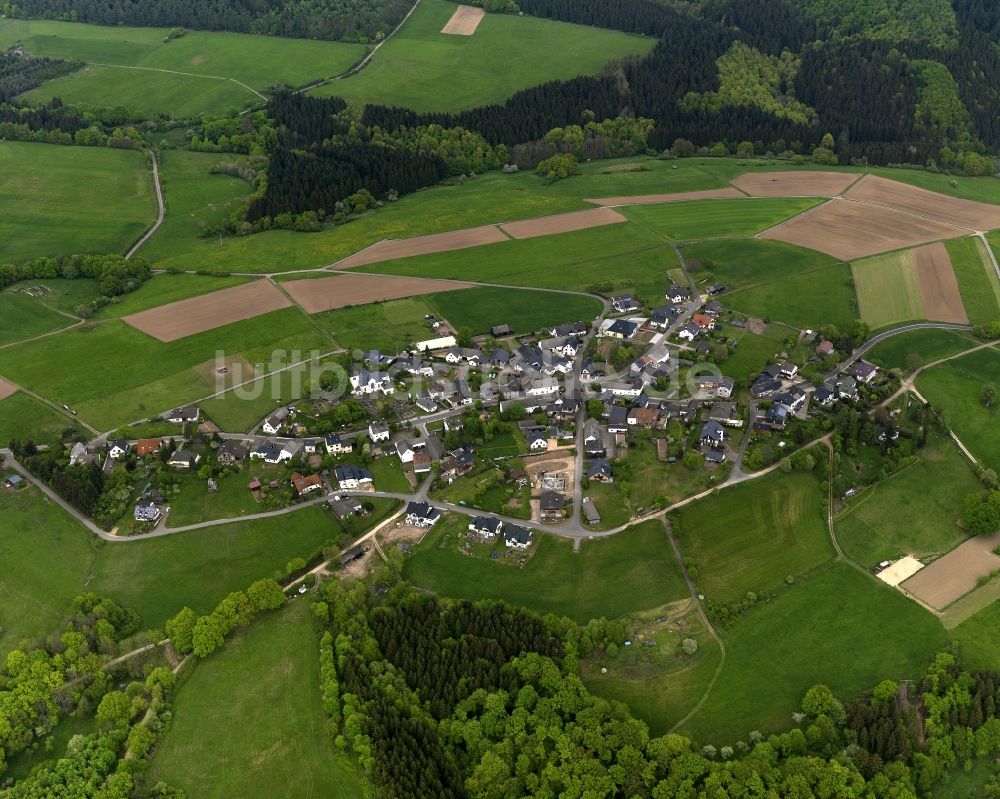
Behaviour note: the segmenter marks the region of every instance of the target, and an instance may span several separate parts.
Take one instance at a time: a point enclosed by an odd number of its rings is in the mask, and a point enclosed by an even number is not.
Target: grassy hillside
[[[515,92],[548,81],[599,72],[610,59],[647,53],[656,41],[613,31],[515,15],[487,14],[472,37],[440,33],[458,5],[444,0],[421,0],[414,13],[359,74],[318,88],[314,93],[325,96],[340,96],[355,102],[405,106],[420,111],[452,111],[501,101]]]
[[[151,176],[142,153],[94,147],[67,147],[21,142],[0,142],[0,263],[15,263],[41,256],[122,252],[156,219],[156,207]]]

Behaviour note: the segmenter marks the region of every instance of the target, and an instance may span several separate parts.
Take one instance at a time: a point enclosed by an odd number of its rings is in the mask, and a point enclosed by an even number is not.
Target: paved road
[[[127,259],[131,258],[140,247],[147,241],[148,241],[161,225],[164,220],[165,214],[165,206],[160,182],[158,172],[158,167],[155,153],[151,151],[147,151],[151,161],[155,192],[158,205],[158,215],[156,220],[153,224],[139,240],[128,251],[124,257]]]

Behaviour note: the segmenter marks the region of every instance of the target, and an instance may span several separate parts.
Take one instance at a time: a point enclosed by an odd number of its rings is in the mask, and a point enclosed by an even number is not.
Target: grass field
[[[35,640],[56,626],[68,610],[73,598],[82,591],[90,564],[94,561],[98,547],[96,541],[80,525],[53,503],[43,497],[37,489],[31,487],[15,492],[0,488],[0,559],[5,564],[3,580],[0,586],[0,656],[4,656],[23,639]],[[0,410],[14,397],[0,402]]]
[[[19,142],[0,142],[0,263],[15,263],[42,256],[123,252],[156,218],[156,208],[151,178],[142,153],[95,147],[71,147]]]
[[[425,316],[434,312],[424,296],[414,297],[343,308],[316,315],[315,320],[332,334],[338,344],[345,349],[367,351],[374,348],[389,354],[399,352],[417,341],[431,338],[435,335],[427,323]]]
[[[58,95],[68,102],[92,106],[122,106],[152,114],[160,111],[182,118],[208,111],[221,112],[259,99],[251,89],[260,90],[278,81],[296,86],[342,73],[367,52],[364,45],[217,32],[189,31],[181,38],[165,41],[167,29],[115,27],[37,20],[0,20],[0,48],[20,41],[30,54],[82,60],[93,66],[47,83],[25,95],[30,100],[43,100]]]
[[[792,713],[799,710],[804,693],[815,683],[824,682],[842,699],[859,695],[883,679],[913,679],[919,677],[932,656],[946,644],[946,633],[933,616],[895,590],[841,562],[808,577],[767,604],[753,610],[725,634],[726,664],[704,707],[680,730],[702,743],[729,744],[745,739],[754,728],[765,733],[790,727]]]
[[[758,374],[768,361],[772,360],[784,350],[784,342],[790,332],[787,328],[776,325],[769,325],[762,336],[746,331],[739,332],[731,329],[730,335],[736,343],[736,348],[722,366],[725,374],[733,378],[737,386],[741,391],[747,379]]]
[[[540,613],[550,612],[567,616],[580,623],[602,616],[610,618],[659,606],[687,596],[687,589],[660,522],[643,523],[611,538],[584,542],[579,552],[573,552],[571,542],[541,534],[534,557],[521,569],[460,554],[455,547],[455,541],[443,542],[440,529],[433,530],[405,562],[403,577],[415,585],[448,596],[473,600],[497,599],[528,607]]]
[[[919,285],[916,264],[912,251],[901,251],[873,257],[854,262],[852,266],[861,319],[875,330],[903,322],[925,319],[925,313]]]
[[[703,200],[688,202],[633,206],[621,210],[627,217],[674,241],[694,241],[729,236],[752,235],[816,206],[818,201],[810,199],[768,199]]]
[[[47,307],[38,300],[21,294],[2,292],[0,296],[0,345],[20,341],[73,324],[73,320]]]
[[[634,716],[646,722],[654,735],[664,734],[693,708],[704,694],[719,663],[721,650],[689,603],[680,602],[663,612],[660,608],[649,614],[641,614],[633,619],[633,637],[639,630],[644,642],[655,642],[656,648],[637,645],[619,649],[619,654],[612,659],[602,652],[584,660],[581,664],[581,675],[589,690],[601,697],[626,703]],[[697,654],[692,657],[678,652],[682,638],[692,638],[700,645]],[[663,616],[667,617],[666,625],[656,622]]]
[[[651,50],[656,41],[619,32],[517,15],[487,14],[472,37],[440,33],[457,6],[443,0],[422,0],[407,22],[376,54],[371,62],[358,74],[315,90],[317,94],[342,97],[356,102],[403,106],[420,111],[453,111],[502,101],[517,91],[553,80],[598,73],[610,59],[644,54]]]
[[[985,245],[977,236],[963,239],[956,239],[945,242],[958,283],[961,296],[971,324],[986,324],[1000,319],[1000,280],[985,250]]]
[[[97,280],[84,278],[73,279],[50,279],[22,281],[11,286],[5,291],[12,292],[19,292],[24,289],[36,289],[41,288],[45,290],[43,294],[34,298],[35,302],[50,309],[72,314],[79,305],[85,304],[98,297],[100,293]]]
[[[964,665],[969,668],[996,670],[1000,661],[1000,601],[995,601],[956,627],[951,632],[953,639],[958,642],[960,656]]]
[[[172,406],[210,394],[216,390],[211,365],[218,350],[230,357],[239,354],[252,364],[270,364],[272,352],[298,348],[306,352],[314,347],[329,350],[332,346],[297,308],[290,308],[168,343],[160,342],[118,320],[109,320],[69,331],[0,352],[0,373],[52,400],[70,405],[80,416],[103,430],[167,410]]]
[[[207,243],[201,237],[204,232],[228,219],[241,200],[252,189],[247,182],[226,174],[211,174],[210,169],[221,161],[231,159],[233,155],[194,152],[179,150],[162,151],[159,171],[166,211],[164,222],[148,242],[140,250],[141,256],[151,261],[157,261],[181,251]],[[198,264],[191,264],[189,268],[200,268]]]
[[[1000,350],[988,348],[939,365],[921,373],[916,382],[917,389],[933,404],[945,410],[952,428],[959,438],[986,467],[1000,469],[1000,409],[995,405],[991,408],[984,407],[979,397],[986,382],[996,382],[1000,371]]]
[[[835,521],[837,535],[844,552],[868,569],[885,559],[895,559],[904,554],[912,554],[921,559],[927,556],[944,554],[966,539],[966,534],[956,525],[965,495],[980,490],[979,482],[954,444],[948,439],[937,438],[920,453],[920,461],[892,477],[861,493]]]
[[[910,372],[936,360],[953,355],[977,345],[978,341],[962,333],[953,331],[928,329],[911,331],[894,336],[880,343],[867,353],[866,358],[876,364],[886,369],[898,369]]]
[[[656,235],[636,225],[628,223],[526,240],[503,242],[467,250],[424,255],[360,267],[352,271],[477,281],[519,286],[584,290],[590,285],[606,281],[628,283],[635,287],[636,295],[651,297],[655,293],[658,302],[662,301],[666,271],[678,265],[675,254]]]
[[[792,473],[767,476],[746,485],[724,490],[718,495],[687,506],[679,512],[675,532],[683,554],[694,558],[698,571],[698,584],[709,600],[726,601],[740,599],[749,591],[759,592],[778,588],[789,575],[800,575],[832,558],[833,550],[825,524],[824,493],[816,477],[810,474]]]
[[[31,440],[38,443],[57,441],[63,430],[73,425],[73,420],[27,394],[20,391],[0,401],[0,447],[6,447],[11,440],[16,438],[22,441]]]
[[[500,288],[481,287],[429,295],[426,302],[440,315],[447,319],[457,331],[467,326],[474,334],[489,333],[492,326],[507,322],[518,332],[531,332],[573,321],[594,319],[602,312],[602,303],[596,299],[577,295],[527,291],[512,291]]]
[[[781,242],[761,239],[717,239],[684,246],[683,251],[693,278],[699,283],[724,282],[730,287],[722,300],[727,307],[762,318],[776,320],[802,328],[815,328],[825,324],[833,324],[844,329],[858,317],[851,274],[847,266],[824,254]]]
[[[362,785],[335,752],[322,709],[318,671],[319,643],[310,615],[308,597],[302,597],[233,636],[218,653],[199,663],[175,696],[173,722],[151,762],[152,782],[161,780],[205,799],[228,799],[247,795],[360,799],[363,795]]]

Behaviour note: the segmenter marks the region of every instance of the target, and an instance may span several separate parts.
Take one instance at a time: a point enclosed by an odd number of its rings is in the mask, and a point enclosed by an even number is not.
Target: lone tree
[[[992,407],[997,403],[998,391],[996,384],[991,382],[984,385],[981,394],[981,401],[984,406],[988,408]]]

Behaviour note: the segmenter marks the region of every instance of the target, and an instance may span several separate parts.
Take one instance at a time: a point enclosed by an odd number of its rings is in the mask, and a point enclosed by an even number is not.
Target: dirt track
[[[747,173],[739,176],[731,181],[732,185],[754,197],[833,197],[839,195],[858,178],[857,174],[811,171],[779,172]]]
[[[746,197],[743,193],[736,189],[727,187],[723,188],[684,192],[650,195],[626,196],[599,198],[589,198],[584,201],[601,206],[610,207],[680,202],[709,199],[736,199]]]
[[[413,256],[470,248],[493,243],[507,241],[508,237],[495,226],[484,226],[404,239],[383,241],[344,259],[336,264],[336,268],[348,268]]]
[[[913,577],[902,583],[902,588],[938,610],[943,609],[977,587],[978,578],[1000,567],[1000,557],[992,553],[1000,543],[1000,533],[988,537],[980,536],[967,541],[943,557],[927,566]]]
[[[967,324],[969,320],[961,298],[958,284],[949,255],[943,244],[938,242],[914,250],[914,254],[921,298],[926,318],[933,321]]]
[[[570,232],[617,223],[626,222],[626,218],[611,208],[602,207],[593,209],[506,223],[499,225],[501,229],[514,239],[524,239]]]
[[[486,12],[483,8],[465,5],[459,5],[449,20],[442,29],[440,33],[447,34],[470,36],[474,34],[480,23],[485,16]]]
[[[153,309],[123,317],[123,321],[161,341],[169,342],[291,306],[290,300],[269,281],[260,279],[246,284],[157,307]]]
[[[866,175],[844,195],[851,199],[875,202],[972,230],[986,231],[1000,227],[1000,207],[952,197],[872,175]]]
[[[760,234],[760,238],[777,240],[817,250],[843,260],[853,260],[876,254],[965,235],[963,230],[880,206],[843,200],[833,200],[816,209]]]
[[[282,283],[282,288],[308,313],[312,314],[352,305],[358,305],[380,301],[469,288],[470,284],[419,278],[382,276],[362,274],[341,274],[328,277],[287,281]]]
[[[7,381],[0,377],[0,401],[12,395],[16,392],[16,388]]]

